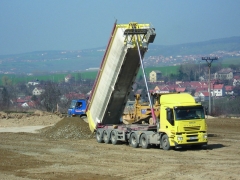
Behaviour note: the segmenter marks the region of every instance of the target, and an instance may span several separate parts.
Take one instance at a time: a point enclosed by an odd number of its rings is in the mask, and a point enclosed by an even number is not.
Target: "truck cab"
[[[160,98],[162,98],[160,114],[159,130],[160,134],[165,135],[165,138],[161,138],[163,142],[162,143],[163,149],[168,149],[171,147],[177,147],[175,148],[186,146],[207,146],[208,139],[207,136],[207,125],[205,120],[205,116],[204,107],[200,104],[195,102],[191,95],[187,94],[171,94],[169,95],[165,95]]]
[[[86,111],[87,101],[84,99],[79,99],[77,100],[72,100],[70,106],[68,110],[68,117],[72,117],[77,116],[81,117],[85,116],[86,118]]]

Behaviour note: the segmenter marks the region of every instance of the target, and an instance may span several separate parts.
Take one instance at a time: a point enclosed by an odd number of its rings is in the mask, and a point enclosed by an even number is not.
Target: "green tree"
[[[43,107],[48,111],[52,111],[52,112],[56,110],[57,104],[59,103],[61,94],[57,86],[58,85],[52,82],[47,82],[45,85],[44,93],[40,95],[40,98],[42,102]]]
[[[6,88],[4,86],[1,93],[1,94],[0,102],[2,109],[7,110],[9,109],[10,101],[9,93],[8,92]]]
[[[3,76],[2,78],[2,82],[3,86],[7,86],[12,85],[12,82],[10,78],[6,76]]]
[[[38,99],[36,95],[33,95],[31,98],[32,101],[37,101]]]
[[[183,71],[183,67],[182,64],[179,68],[178,73],[177,80],[183,80],[184,75]]]
[[[191,69],[190,74],[190,78],[189,76],[190,80],[190,81],[194,81],[195,80],[193,71]]]

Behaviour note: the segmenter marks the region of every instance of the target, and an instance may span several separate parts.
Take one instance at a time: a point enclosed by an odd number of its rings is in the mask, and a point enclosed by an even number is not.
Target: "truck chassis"
[[[98,124],[96,130],[96,141],[99,143],[104,143],[108,144],[112,143],[114,145],[118,144],[122,142],[128,143],[131,147],[136,148],[140,146],[145,149],[148,149],[151,145],[155,145],[158,146],[164,150],[169,150],[173,147],[170,146],[169,139],[168,135],[163,132],[157,132],[158,127],[157,126],[157,125],[134,124],[126,125],[128,124],[112,125],[106,125]],[[207,147],[207,143],[196,143],[198,144],[192,143],[194,144],[188,144],[185,146],[189,146],[192,145],[198,147],[200,147],[205,149]],[[183,147],[184,145],[181,145],[175,144],[175,149],[177,149]]]
[[[128,144],[134,148],[140,147],[139,146],[139,144],[142,148],[146,149],[150,147],[150,145],[154,144],[159,146],[165,150],[169,150],[170,148],[168,137],[166,134],[157,132],[157,125],[132,124],[130,125],[120,124],[122,125],[98,125],[98,127],[96,131],[96,139],[98,143],[103,143],[103,142],[107,144],[111,143],[114,145],[119,144],[117,143],[123,142],[130,143]]]

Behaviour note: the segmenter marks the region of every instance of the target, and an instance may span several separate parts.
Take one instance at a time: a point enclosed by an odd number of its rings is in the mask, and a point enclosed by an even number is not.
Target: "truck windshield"
[[[71,108],[75,108],[76,102],[77,101],[72,101],[70,107]]]
[[[182,120],[199,119],[204,119],[205,117],[204,111],[202,106],[197,106],[199,107],[180,107],[174,108],[175,119],[178,120]]]

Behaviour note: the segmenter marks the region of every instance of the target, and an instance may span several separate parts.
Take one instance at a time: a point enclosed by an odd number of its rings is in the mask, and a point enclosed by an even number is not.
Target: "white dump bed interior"
[[[105,54],[94,86],[89,100],[89,104],[87,108],[87,113],[89,125],[91,130],[93,131],[97,123],[106,124],[119,124],[130,91],[132,91],[132,86],[134,82],[140,67],[140,60],[138,49],[134,43],[133,39],[135,38],[140,40],[139,45],[140,52],[142,57],[143,57],[148,47],[148,43],[146,39],[144,39],[144,35],[126,35],[125,31],[130,25],[119,25],[115,24],[113,29],[109,43]],[[144,29],[149,29],[149,25],[148,24],[140,26]]]

